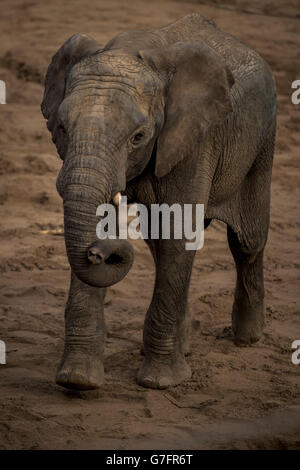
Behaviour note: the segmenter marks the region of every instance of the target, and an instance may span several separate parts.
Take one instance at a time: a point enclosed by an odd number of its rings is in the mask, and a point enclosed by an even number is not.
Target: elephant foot
[[[190,379],[191,375],[191,369],[182,356],[176,358],[165,355],[161,357],[150,356],[152,357],[145,357],[144,361],[137,374],[137,380],[138,384],[146,388],[163,389],[177,385],[186,380]]]
[[[264,309],[263,305],[259,305],[256,309],[244,309],[241,314],[241,310],[238,312],[236,307],[233,308],[232,319],[232,326],[234,337],[234,341],[237,346],[244,347],[249,346],[254,343],[258,341],[261,337],[263,333],[264,323]]]
[[[78,352],[70,352],[64,353],[56,375],[56,383],[59,385],[68,389],[77,390],[91,390],[98,389],[103,384],[104,378],[104,368],[101,360],[86,353],[82,353]]]
[[[191,353],[190,345],[190,341],[188,339],[184,342],[183,347],[183,351],[185,356],[189,356]],[[140,353],[143,356],[145,356],[144,346],[142,345],[141,344]]]

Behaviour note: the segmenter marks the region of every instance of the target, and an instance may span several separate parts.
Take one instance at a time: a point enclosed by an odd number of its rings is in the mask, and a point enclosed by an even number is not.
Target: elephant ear
[[[166,80],[166,90],[165,121],[157,142],[156,164],[155,171],[157,177],[165,176],[179,162],[191,153],[212,125],[221,123],[232,110],[230,95],[230,88],[235,84],[232,74],[218,53],[204,43],[176,43],[165,48],[139,52],[140,57]]]
[[[103,49],[96,41],[89,37],[78,33],[69,38],[54,55],[48,68],[45,80],[45,87],[43,99],[41,106],[43,116],[47,119],[47,126],[52,134],[52,140],[56,145],[59,155],[64,159],[65,147],[65,138],[57,120],[57,110],[64,97],[66,77],[68,73],[74,65],[87,56],[102,50]]]

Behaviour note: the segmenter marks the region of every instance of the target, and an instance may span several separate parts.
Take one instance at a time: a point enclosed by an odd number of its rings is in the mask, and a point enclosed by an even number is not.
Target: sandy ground
[[[300,367],[291,363],[291,342],[300,337],[299,292],[299,184],[300,107],[291,103],[291,82],[300,78],[300,13],[293,1],[261,2],[271,7],[258,10],[259,2],[252,2],[259,14],[246,12],[250,3],[229,0],[227,8],[194,2],[143,0],[100,0],[46,1],[2,0],[0,23],[0,78],[7,83],[7,104],[0,106],[1,129],[0,134],[0,338],[7,344],[7,364],[0,367],[0,449],[7,449],[130,449],[134,448],[241,449],[271,449],[300,448]],[[215,223],[207,230],[204,249],[197,254],[190,290],[190,308],[193,315],[192,334],[192,353],[188,360],[194,372],[190,381],[166,391],[146,390],[135,383],[136,372],[142,360],[140,353],[143,319],[151,297],[153,282],[153,262],[146,246],[142,241],[134,243],[136,256],[134,266],[125,280],[109,289],[106,305],[108,332],[105,357],[106,382],[98,392],[74,393],[65,391],[54,384],[55,370],[63,348],[64,323],[63,314],[69,280],[69,270],[61,231],[63,222],[61,203],[54,186],[60,163],[39,109],[43,90],[43,77],[51,57],[64,40],[75,32],[86,32],[104,43],[122,30],[162,26],[190,12],[200,12],[212,18],[223,28],[255,47],[270,64],[278,82],[279,124],[273,177],[271,229],[265,255],[266,327],[262,340],[251,348],[238,348],[233,344],[230,327],[235,274],[233,261],[227,246],[224,224]]]

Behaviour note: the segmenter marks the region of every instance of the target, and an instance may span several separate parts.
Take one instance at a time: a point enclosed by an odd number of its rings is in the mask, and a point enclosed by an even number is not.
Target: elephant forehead
[[[122,86],[125,86],[134,89],[139,94],[152,94],[156,95],[162,88],[162,84],[158,77],[156,77],[150,69],[142,64],[136,57],[115,51],[107,53],[98,53],[91,56],[87,57],[73,67],[68,78],[68,86],[72,88],[73,86],[82,81],[95,80],[101,84],[118,83]]]

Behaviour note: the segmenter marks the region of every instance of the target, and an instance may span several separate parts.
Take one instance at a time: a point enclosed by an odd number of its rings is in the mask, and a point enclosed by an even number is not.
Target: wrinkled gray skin
[[[236,344],[247,345],[256,341],[261,337],[264,321],[263,251],[266,242],[269,222],[270,187],[276,122],[276,103],[274,82],[269,68],[259,55],[235,38],[220,31],[213,22],[195,13],[159,30],[126,32],[119,35],[103,47],[89,37],[79,34],[72,36],[53,57],[47,73],[42,111],[63,163],[57,182],[57,188],[63,200],[66,249],[72,272],[70,290],[65,314],[66,326],[65,350],[56,377],[57,383],[71,389],[97,389],[103,382],[103,352],[105,333],[103,306],[106,287],[120,281],[131,267],[133,256],[129,242],[120,240],[101,241],[96,239],[96,209],[99,204],[111,201],[119,190],[132,202],[142,203],[149,207],[153,203],[204,203],[206,227],[213,218],[223,221],[228,225],[228,242],[236,264],[237,280],[232,315],[232,323]],[[138,383],[146,387],[164,388],[191,378],[191,371],[185,359],[187,348],[187,295],[195,251],[185,251],[185,240],[161,240],[147,240],[156,265],[155,287],[144,325],[144,359],[137,376]]]

